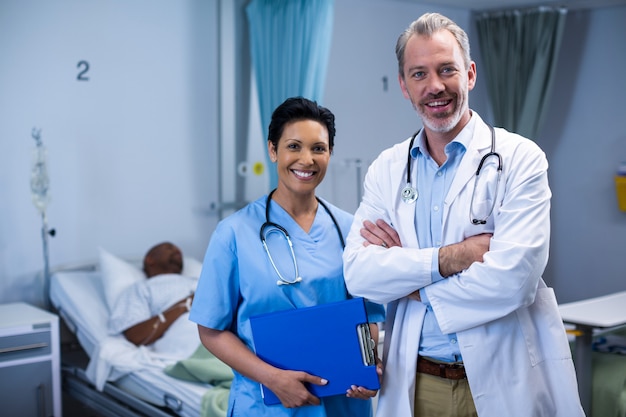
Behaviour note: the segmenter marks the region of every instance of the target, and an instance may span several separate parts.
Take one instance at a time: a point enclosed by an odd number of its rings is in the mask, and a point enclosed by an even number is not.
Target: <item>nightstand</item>
[[[58,316],[25,303],[0,304],[0,414],[4,417],[54,416],[61,417],[60,353]]]

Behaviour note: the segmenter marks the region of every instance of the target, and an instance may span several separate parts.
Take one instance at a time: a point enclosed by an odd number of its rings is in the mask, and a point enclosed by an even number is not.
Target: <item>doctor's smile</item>
[[[441,99],[437,99],[436,101],[432,101],[428,102],[425,103],[425,106],[431,110],[432,110],[437,113],[447,109],[445,108],[453,102],[453,99],[449,99],[445,100]]]

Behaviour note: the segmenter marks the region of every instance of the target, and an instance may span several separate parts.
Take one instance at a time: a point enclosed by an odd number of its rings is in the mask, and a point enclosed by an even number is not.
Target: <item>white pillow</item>
[[[104,292],[105,300],[110,313],[111,312],[120,293],[129,286],[146,278],[145,274],[142,270],[101,248],[99,248],[99,254],[101,273],[101,281]]]
[[[199,278],[202,268],[202,263],[196,259],[191,257],[183,256],[183,268],[182,275],[189,277],[195,278]]]

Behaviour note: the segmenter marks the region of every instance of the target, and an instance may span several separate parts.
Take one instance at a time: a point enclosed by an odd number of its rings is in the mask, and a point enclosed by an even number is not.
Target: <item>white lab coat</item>
[[[406,168],[409,139],[386,150],[370,166],[365,179],[363,200],[356,213],[344,253],[345,280],[350,293],[381,303],[388,303],[383,356],[385,368],[377,413],[379,417],[413,417],[416,364],[420,333],[426,309],[423,303],[404,297],[423,286],[443,333],[456,333],[474,400],[479,417],[572,417],[585,416],[579,398],[573,361],[553,290],[547,287],[541,276],[548,260],[550,193],[547,177],[548,164],[543,152],[531,141],[501,129],[496,129],[496,151],[502,155],[503,171],[494,213],[484,226],[470,223],[469,208],[476,169],[482,156],[491,149],[490,128],[473,112],[476,121],[473,136],[444,202],[442,246],[462,241],[465,237],[491,231],[493,237],[483,263],[475,263],[465,271],[431,285],[432,248],[420,248],[415,229],[415,205],[403,202],[400,193],[406,182]],[[372,245],[365,248],[359,231],[364,219],[372,220],[385,219],[398,231],[403,247],[386,249]],[[412,161],[412,180],[414,185],[416,161]]]

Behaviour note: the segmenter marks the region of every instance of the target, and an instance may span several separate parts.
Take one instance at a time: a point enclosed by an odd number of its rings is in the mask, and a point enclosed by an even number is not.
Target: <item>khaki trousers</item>
[[[454,380],[442,378],[424,373],[416,372],[416,388],[414,408],[414,417],[478,417],[467,379]]]

